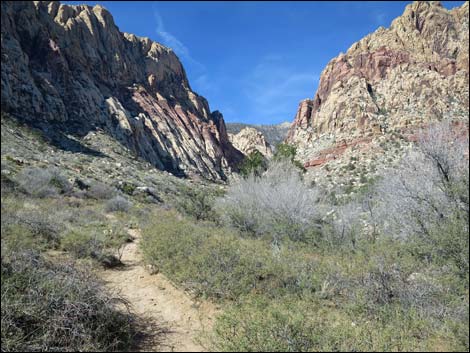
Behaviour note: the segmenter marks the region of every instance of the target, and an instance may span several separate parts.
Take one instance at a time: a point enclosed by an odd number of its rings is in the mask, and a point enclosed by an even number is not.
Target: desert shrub
[[[404,157],[397,168],[387,171],[379,185],[379,190],[383,198],[383,225],[384,231],[395,236],[407,237],[412,236],[429,237],[431,229],[458,214],[463,223],[468,224],[469,216],[469,196],[468,137],[459,136],[448,123],[441,123],[430,127],[419,134],[417,146]]]
[[[267,160],[259,150],[255,150],[248,155],[244,159],[239,167],[240,173],[242,176],[247,177],[251,175],[255,175],[258,176],[262,174],[266,169],[268,164]]]
[[[72,230],[63,235],[61,242],[61,248],[66,251],[70,252],[79,258],[92,257],[97,257],[101,251],[103,247],[103,240],[101,235],[95,233],[83,231],[76,230]]]
[[[116,195],[116,189],[104,183],[97,181],[93,181],[95,182],[90,183],[89,187],[86,193],[86,195],[90,198],[101,200],[104,199],[110,199]]]
[[[214,208],[215,197],[220,194],[220,192],[192,187],[187,187],[185,186],[180,188],[182,196],[177,200],[176,209],[183,214],[194,218],[197,220],[210,220],[215,221],[217,218]]]
[[[119,189],[126,194],[130,195],[134,195],[133,194],[137,187],[134,184],[126,182],[119,186]]]
[[[45,197],[68,193],[72,190],[72,186],[66,177],[62,175],[58,169],[54,168],[43,169],[31,167],[23,169],[17,176],[17,181],[23,192],[35,197]]]
[[[128,306],[123,299],[111,296],[89,273],[79,269],[71,263],[52,264],[31,251],[30,252],[12,253],[7,257],[2,255],[1,272],[1,342],[2,351],[107,351],[124,350],[129,347],[133,334],[131,315],[118,309],[118,304]]]
[[[225,196],[217,201],[216,208],[223,219],[231,225],[254,236],[270,235],[276,243],[285,236],[293,240],[306,240],[317,227],[315,222],[318,214],[316,207],[317,195],[316,191],[306,186],[296,168],[286,161],[274,162],[265,173],[260,177],[252,175],[233,184],[229,187]]]
[[[299,261],[299,253],[291,253],[288,248],[274,249],[267,243],[256,239],[243,239],[230,230],[209,225],[195,224],[169,213],[162,212],[158,218],[154,217],[152,222],[143,230],[142,248],[146,261],[157,268],[171,279],[189,289],[197,296],[201,295],[215,299],[234,299],[249,293],[264,293],[270,296],[276,296],[285,293],[301,293],[305,291],[311,291],[315,281],[313,269],[315,265],[312,261]]]
[[[90,258],[100,262],[103,266],[111,267],[119,265],[123,246],[128,240],[128,235],[123,232],[120,232],[112,229],[106,232],[99,232],[93,229],[89,230],[85,228],[79,228],[77,229],[73,229],[64,234],[61,240],[61,248],[79,258]]]
[[[319,330],[308,317],[307,311],[310,306],[305,302],[303,310],[299,310],[301,304],[297,302],[281,305],[261,299],[251,301],[247,304],[237,305],[228,310],[217,319],[214,330],[215,334],[214,345],[217,351],[245,351],[253,352],[257,351],[274,352],[299,352],[312,351],[316,345],[315,339]]]
[[[390,308],[386,310],[387,319],[383,321],[355,316],[351,317],[339,312],[332,307],[320,306],[316,301],[296,300],[290,300],[285,298],[281,301],[269,301],[262,298],[255,298],[233,305],[217,318],[214,329],[213,348],[218,351],[283,352],[340,351],[415,351],[435,349],[431,335],[425,321],[418,319],[413,311],[406,312],[396,311]]]
[[[131,202],[122,196],[118,195],[110,199],[106,202],[105,208],[107,212],[116,212],[118,211],[123,212],[127,212],[132,206],[132,202]]]
[[[61,233],[63,230],[63,225],[57,223],[47,214],[43,210],[31,211],[21,210],[21,211],[13,214],[7,213],[2,213],[2,234],[7,234],[10,236],[9,240],[16,238],[17,241],[21,237],[32,240],[35,244],[43,246],[47,248],[55,248],[59,245]]]
[[[284,143],[281,143],[276,146],[276,149],[273,158],[274,161],[289,161],[293,165],[302,171],[305,172],[306,170],[301,162],[297,161],[295,158],[297,154],[297,150],[295,146]]]
[[[24,200],[20,197],[15,197],[11,195],[7,197],[2,197],[1,225],[2,241],[2,247],[5,246],[9,248],[35,248],[48,249],[57,248],[60,242],[61,233],[65,227],[51,212],[46,211],[40,207],[24,207]],[[44,199],[34,199],[38,202],[48,204]]]
[[[468,136],[460,133],[448,123],[444,122],[432,126],[420,133],[416,147],[406,155],[396,169],[387,171],[379,184],[378,191],[381,196],[379,205],[375,211],[379,216],[379,226],[385,234],[404,239],[414,245],[415,255],[427,264],[453,265],[458,276],[466,281],[468,288],[469,252],[469,197]]]
[[[8,194],[13,193],[17,187],[17,183],[14,178],[10,175],[10,171],[8,169],[8,165],[6,165],[2,160],[1,173],[1,192],[2,196]]]

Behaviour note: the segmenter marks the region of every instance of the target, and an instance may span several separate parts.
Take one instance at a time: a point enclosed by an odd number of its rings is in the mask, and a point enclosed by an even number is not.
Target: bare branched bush
[[[294,240],[304,240],[307,232],[315,228],[315,222],[318,213],[315,207],[317,199],[317,192],[305,185],[297,168],[288,161],[280,161],[272,163],[265,173],[260,177],[253,175],[247,177],[230,186],[225,196],[216,202],[216,207],[221,215],[233,226],[243,231],[248,232],[258,237],[268,234],[273,236],[275,240],[279,240],[282,236],[286,235]]]
[[[106,202],[106,211],[111,212],[116,212],[118,211],[123,212],[127,212],[132,206],[132,202],[126,199],[125,197],[119,195],[114,197]]]
[[[37,197],[47,197],[54,196],[58,194],[64,194],[69,193],[72,189],[72,185],[64,175],[62,175],[58,169],[54,168],[43,169],[39,168],[26,168],[21,171],[17,177],[17,181],[21,189],[29,195]]]
[[[1,339],[2,351],[105,351],[126,350],[131,342],[133,335],[133,321],[131,315],[119,308],[129,306],[123,299],[109,295],[90,273],[78,268],[72,263],[52,264],[33,252],[22,252],[12,253],[7,257],[2,257],[1,271],[2,275],[1,298]]]
[[[331,222],[332,228],[330,232],[324,230],[324,238],[330,247],[355,247],[358,238],[363,231],[364,226],[362,223],[362,219],[363,213],[359,202],[351,202],[345,205],[339,206],[336,208]]]
[[[348,203],[334,206],[331,211],[326,214],[325,221],[331,227],[324,227],[323,232],[323,238],[330,247],[339,248],[356,248],[359,241],[365,241],[371,243],[375,242],[379,234],[378,224],[380,221],[380,215],[377,211],[378,197],[376,190],[369,190],[355,196]],[[326,200],[327,205],[329,200]],[[333,207],[330,204],[329,208]]]
[[[469,204],[468,135],[457,134],[449,123],[439,123],[421,132],[418,139],[417,147],[409,152],[402,160],[400,165],[394,170],[389,170],[379,185],[379,191],[382,196],[383,216],[384,222],[383,227],[386,232],[398,236],[407,237],[411,235],[430,236],[431,230],[458,213],[468,224]]]
[[[385,175],[378,188],[382,203],[378,209],[382,219],[381,228],[385,234],[415,242],[415,254],[424,260],[443,265],[453,264],[458,275],[468,283],[469,255],[469,204],[468,131],[459,131],[449,123],[439,123],[421,132],[417,142],[417,146],[406,155],[399,166]]]
[[[110,199],[116,195],[116,189],[104,183],[96,181],[92,182],[91,182],[89,187],[86,193],[87,196],[91,198],[100,200],[101,199]]]
[[[64,225],[56,221],[52,215],[46,212],[39,210],[29,210],[23,209],[16,212],[12,212],[9,209],[2,213],[2,234],[11,233],[23,233],[23,238],[26,238],[26,232],[37,242],[47,247],[54,248],[58,246],[60,242],[60,234],[64,229]],[[22,235],[18,234],[18,238]]]
[[[439,279],[446,275],[444,269],[430,271],[425,269],[421,272],[411,272],[397,262],[389,263],[381,256],[372,256],[359,276],[340,276],[340,282],[345,290],[344,292],[350,301],[360,305],[366,310],[368,314],[374,316],[381,312],[385,306],[396,306],[403,310],[411,310],[417,313],[423,318],[438,325],[440,320],[450,319],[456,322],[461,320],[461,313],[456,308],[465,306],[464,301],[459,299],[449,300],[448,293],[449,288]]]

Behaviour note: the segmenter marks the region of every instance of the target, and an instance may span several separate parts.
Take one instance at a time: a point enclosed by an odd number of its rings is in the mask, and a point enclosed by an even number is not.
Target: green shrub
[[[312,313],[309,304],[297,301],[293,302],[275,303],[261,299],[257,299],[245,304],[237,305],[228,310],[218,318],[214,330],[215,335],[214,346],[218,351],[276,352],[300,352],[313,351],[320,348],[317,340],[328,341],[327,337],[322,335],[313,317],[309,317]],[[338,339],[338,346],[342,341]]]
[[[176,204],[176,209],[183,214],[194,218],[197,220],[210,220],[215,221],[217,220],[217,216],[214,210],[214,202],[217,195],[221,194],[213,190],[203,189],[199,189],[195,187],[185,187],[187,186],[181,188],[182,196],[178,200]]]
[[[242,295],[250,293],[264,293],[271,296],[280,295],[284,293],[300,293],[305,290],[311,292],[313,284],[313,268],[314,264],[308,261],[303,262],[298,259],[299,254],[293,254],[287,249],[273,249],[268,243],[258,240],[241,238],[232,231],[222,228],[216,228],[210,225],[196,225],[178,217],[171,213],[163,212],[157,217],[143,231],[142,248],[146,261],[157,268],[171,279],[189,289],[196,295],[210,297],[214,299],[235,299]]]
[[[136,189],[136,185],[134,185],[134,184],[126,182],[119,186],[119,189],[123,192],[128,195],[133,195],[133,194]]]
[[[128,238],[127,234],[113,230],[106,232],[98,232],[95,230],[89,230],[83,228],[79,229],[73,229],[66,233],[61,240],[61,248],[79,258],[90,258],[96,260],[105,266],[109,267],[113,267],[120,264],[121,251],[124,244],[127,242]]]
[[[468,289],[469,277],[469,243],[468,226],[466,217],[455,212],[454,215],[440,224],[438,224],[431,228],[428,236],[412,236],[409,240],[409,246],[412,250],[414,256],[426,263],[441,266],[451,267],[457,277],[463,280]]]
[[[118,310],[117,305],[127,305],[123,299],[110,296],[102,286],[88,273],[69,263],[54,264],[46,261],[35,253],[24,252],[22,253],[11,253],[7,256],[2,256],[1,271],[1,341],[2,351],[112,351],[128,349],[133,337],[133,320],[129,314]]]
[[[299,169],[304,172],[306,171],[302,163],[301,163],[295,159],[297,152],[297,150],[295,146],[284,143],[281,143],[276,146],[276,149],[273,158],[274,161],[289,161],[293,165]]]
[[[66,233],[61,240],[61,248],[64,250],[73,254],[79,258],[92,257],[96,257],[101,250],[103,246],[103,240],[99,235],[83,231],[73,230]]]
[[[242,176],[246,177],[252,174],[258,176],[262,174],[266,170],[267,166],[267,162],[266,158],[262,154],[262,153],[257,150],[255,150],[245,157],[241,164],[239,168]]]
[[[345,351],[425,351],[445,348],[452,349],[465,348],[446,340],[453,339],[446,334],[441,335],[441,347],[437,348],[431,324],[422,319],[412,310],[404,312],[391,307],[384,307],[381,313],[382,319],[366,318],[357,315],[351,316],[340,312],[333,307],[320,302],[285,298],[281,301],[274,301],[261,298],[251,298],[231,307],[218,317],[214,328],[213,349],[219,351],[280,352]]]

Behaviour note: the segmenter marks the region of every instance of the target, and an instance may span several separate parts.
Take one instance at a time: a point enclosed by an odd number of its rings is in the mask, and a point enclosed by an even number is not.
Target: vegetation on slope
[[[400,167],[383,175],[380,182],[333,205],[329,196],[305,186],[295,168],[274,162],[262,176],[253,175],[230,186],[225,195],[216,202],[215,209],[225,227],[218,227],[209,222],[194,224],[170,214],[151,222],[144,230],[143,247],[147,260],[179,284],[199,295],[223,302],[229,308],[217,319],[213,340],[215,350],[231,351],[400,350],[468,350],[468,160],[464,152],[468,147],[468,139],[456,136],[447,125],[439,125],[422,134],[415,150],[405,157]],[[407,177],[396,179],[396,174]]]
[[[405,156],[400,165],[358,192],[338,197],[320,188],[305,183],[302,172],[291,164],[290,158],[273,159],[264,172],[235,181],[224,190],[202,184],[186,183],[167,175],[145,176],[145,168],[139,164],[127,171],[126,153],[122,152],[124,174],[115,174],[124,183],[113,183],[113,178],[95,166],[103,161],[98,156],[82,165],[97,171],[99,178],[91,180],[87,174],[74,172],[76,158],[84,157],[80,153],[50,152],[50,146],[42,143],[36,147],[37,159],[20,160],[15,153],[28,154],[23,149],[40,139],[26,139],[24,144],[2,130],[2,174],[2,350],[125,350],[132,344],[136,318],[126,310],[126,301],[109,294],[89,271],[98,266],[118,266],[121,246],[130,239],[122,229],[135,226],[143,230],[142,249],[147,263],[195,296],[215,301],[223,308],[210,336],[214,350],[230,351],[395,350],[468,350],[468,214],[468,140],[446,125],[439,125],[421,135],[415,149]],[[23,138],[28,134],[19,128],[17,134]],[[55,155],[55,163],[43,163]],[[119,158],[108,148],[109,157]]]

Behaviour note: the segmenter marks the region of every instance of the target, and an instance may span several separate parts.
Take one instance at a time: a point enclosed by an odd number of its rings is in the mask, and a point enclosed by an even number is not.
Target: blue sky
[[[192,89],[208,99],[211,109],[222,111],[226,121],[262,124],[270,124],[293,120],[300,100],[314,96],[320,74],[329,60],[348,49],[354,42],[381,26],[388,27],[393,19],[401,15],[408,1],[380,2],[298,2],[294,1],[276,2],[235,2],[159,1],[155,2],[71,1],[66,3],[101,4],[111,12],[117,25],[121,31],[148,37],[172,48],[183,63]],[[443,1],[443,6],[450,8],[461,5],[464,1]]]

